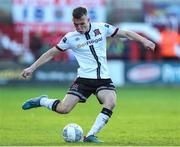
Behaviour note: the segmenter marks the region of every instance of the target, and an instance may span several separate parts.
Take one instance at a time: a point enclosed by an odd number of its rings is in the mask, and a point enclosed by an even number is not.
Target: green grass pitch
[[[133,88],[117,88],[117,104],[112,117],[105,127],[97,136],[106,142],[101,144],[103,146],[115,146],[119,145],[124,146],[165,146],[173,146],[180,145],[180,87],[153,87],[139,87]],[[49,87],[0,87],[0,146],[8,145],[15,146],[23,145],[24,146],[29,146],[33,145],[40,146],[81,146],[96,145],[98,144],[80,143],[67,143],[63,141],[62,132],[63,127],[69,123],[73,122],[79,124],[83,129],[85,134],[88,132],[96,117],[102,108],[94,96],[91,96],[85,104],[78,104],[71,113],[64,115],[60,115],[51,111],[46,108],[40,108],[23,111],[21,108],[22,103],[27,99],[31,97],[35,97],[44,94],[48,94],[50,97],[62,99],[66,92],[67,88]]]

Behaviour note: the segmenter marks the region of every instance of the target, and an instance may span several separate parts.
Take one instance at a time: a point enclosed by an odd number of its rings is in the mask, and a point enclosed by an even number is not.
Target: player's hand
[[[32,76],[33,70],[32,71],[31,67],[27,67],[29,68],[24,69],[21,74],[22,77],[26,79]]]
[[[153,43],[153,42],[149,40],[145,40],[143,43],[144,45],[147,49],[151,49],[153,52],[155,49],[155,43]]]

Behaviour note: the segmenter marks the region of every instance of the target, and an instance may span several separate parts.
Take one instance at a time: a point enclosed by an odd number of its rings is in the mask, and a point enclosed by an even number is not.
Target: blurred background
[[[123,30],[125,29],[134,31],[155,42],[156,44],[156,49],[154,52],[146,49],[138,42],[124,39],[120,40],[116,39],[108,38],[107,45],[107,52],[109,68],[113,81],[116,86],[136,85],[180,85],[180,0],[98,0],[94,1],[80,0],[0,0],[0,86],[30,84],[34,85],[41,84],[67,85],[73,81],[76,76],[76,70],[78,65],[71,51],[62,52],[50,62],[43,66],[35,72],[32,78],[27,81],[23,80],[19,75],[23,69],[31,64],[40,57],[40,55],[59,42],[63,35],[68,32],[74,30],[71,20],[72,9],[78,6],[85,6],[88,8],[91,21],[101,22],[106,22],[116,26]]]

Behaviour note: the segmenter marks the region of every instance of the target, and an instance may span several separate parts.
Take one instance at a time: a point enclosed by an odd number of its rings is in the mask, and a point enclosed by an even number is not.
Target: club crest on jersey
[[[92,32],[94,32],[95,36],[102,34],[101,33],[99,29],[96,29]]]

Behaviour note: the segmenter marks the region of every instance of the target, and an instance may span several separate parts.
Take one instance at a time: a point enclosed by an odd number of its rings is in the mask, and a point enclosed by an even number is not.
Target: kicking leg
[[[45,95],[35,98],[31,99],[27,101],[23,104],[22,109],[26,110],[28,109],[40,107],[44,106],[45,107],[58,113],[65,114],[71,111],[74,107],[79,101],[79,97],[76,96],[71,94],[67,94],[62,101],[61,101],[57,99],[49,99],[47,95]]]
[[[58,113],[62,114],[66,114],[70,112],[75,106],[79,101],[79,97],[76,96],[71,94],[67,94],[62,101],[58,103],[58,104],[54,110],[55,111]]]

